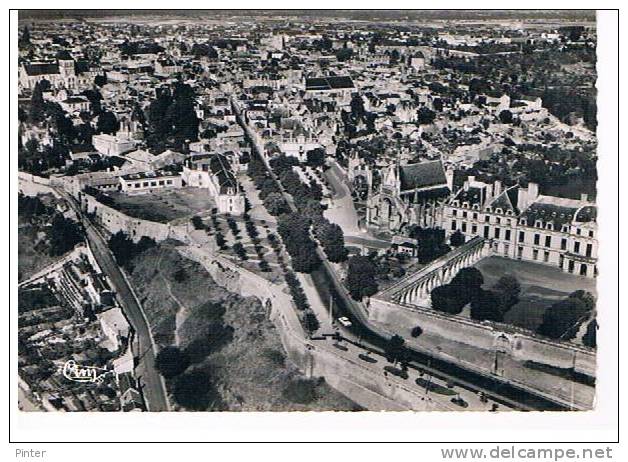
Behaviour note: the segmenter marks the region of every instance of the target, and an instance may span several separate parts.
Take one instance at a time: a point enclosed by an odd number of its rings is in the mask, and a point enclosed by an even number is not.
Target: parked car
[[[387,372],[391,374],[404,379],[408,379],[409,375],[408,375],[407,371],[393,367],[394,366],[385,366],[384,369]]]
[[[359,358],[364,361],[366,362],[373,363],[377,363],[377,360],[371,356],[369,355],[363,354],[359,354]]]
[[[455,397],[451,399],[451,402],[461,407],[466,408],[467,408],[469,404],[463,399],[459,397]]]
[[[346,327],[350,327],[352,324],[350,320],[346,317],[341,317],[336,320],[343,326]]]

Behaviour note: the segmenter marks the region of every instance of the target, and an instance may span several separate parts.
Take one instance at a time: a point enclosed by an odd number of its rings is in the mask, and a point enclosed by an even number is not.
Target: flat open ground
[[[207,190],[198,188],[181,188],[177,189],[155,190],[147,194],[130,195],[118,192],[108,194],[115,200],[115,208],[132,217],[163,223],[175,221],[185,221],[197,214],[210,211],[215,205]]]
[[[481,271],[484,277],[484,289],[490,289],[502,275],[509,274],[515,276],[521,285],[520,301],[507,312],[504,319],[507,323],[529,329],[535,330],[542,320],[543,314],[548,307],[557,301],[564,298],[574,291],[582,289],[596,295],[595,279],[587,278],[562,272],[557,268],[534,263],[509,259],[495,256],[490,256],[473,265]]]

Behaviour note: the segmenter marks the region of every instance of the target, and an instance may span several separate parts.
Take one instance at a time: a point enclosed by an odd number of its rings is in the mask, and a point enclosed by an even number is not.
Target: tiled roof
[[[189,162],[191,167],[197,170],[210,171],[217,177],[221,192],[221,194],[225,194],[228,188],[237,189],[237,181],[225,156],[218,154],[203,154],[190,157]]]
[[[560,228],[564,224],[570,224],[575,215],[577,209],[553,204],[535,202],[520,216],[526,219],[528,226],[532,226],[537,220],[541,220],[543,224],[550,222],[554,223],[554,228]]]
[[[46,75],[55,74],[59,74],[59,68],[58,64],[48,63],[37,63],[35,64],[29,64],[24,66],[27,74],[31,76]]]
[[[447,183],[444,170],[441,162],[438,160],[404,165],[399,168],[401,190],[403,191],[424,188],[434,186],[446,185]]]
[[[574,221],[579,222],[587,222],[596,221],[597,217],[597,207],[592,205],[588,206],[585,206],[579,209],[576,214]]]
[[[507,189],[500,194],[490,203],[490,207],[494,210],[498,208],[505,212],[509,210],[516,214],[518,212],[516,207],[517,201],[518,190],[518,186],[516,186]]]
[[[482,207],[483,193],[482,188],[473,186],[466,189],[461,189],[456,196],[455,199],[458,200],[461,205],[466,202],[472,206],[476,204]]]
[[[351,77],[347,76],[327,76],[329,77],[315,78],[306,78],[306,90],[323,90],[342,89],[355,88]]]

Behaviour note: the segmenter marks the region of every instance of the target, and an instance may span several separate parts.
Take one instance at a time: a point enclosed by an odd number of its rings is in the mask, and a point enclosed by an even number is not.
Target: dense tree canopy
[[[175,346],[169,346],[159,351],[155,360],[155,367],[160,374],[165,378],[169,379],[181,374],[186,370],[190,362],[186,353]]]
[[[544,312],[542,321],[536,331],[540,334],[555,339],[568,340],[574,338],[578,331],[580,324],[585,321],[592,309],[594,310],[595,302],[591,294],[583,291],[576,291],[566,298],[555,303]]]
[[[111,236],[108,242],[109,247],[114,255],[115,256],[117,263],[130,269],[133,258],[145,251],[155,246],[156,242],[151,238],[144,236],[142,236],[138,243],[134,243],[124,232],[120,231]]]
[[[362,300],[363,297],[370,297],[376,293],[378,286],[375,278],[376,272],[375,264],[366,256],[352,256],[348,262],[348,270],[346,282],[349,292],[354,300]]]
[[[120,124],[116,117],[114,113],[109,111],[104,111],[98,116],[97,129],[98,133],[115,134],[119,130]]]
[[[195,97],[194,90],[187,84],[177,82],[174,86],[173,91],[165,90],[160,91],[156,99],[151,102],[148,108],[148,131],[147,142],[150,148],[156,151],[161,151],[170,146],[181,150],[184,146],[186,141],[196,141],[198,137],[199,121],[195,109]]]

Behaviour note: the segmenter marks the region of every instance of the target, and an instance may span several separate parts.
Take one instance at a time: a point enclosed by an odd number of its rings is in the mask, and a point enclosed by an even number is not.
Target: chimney
[[[539,194],[539,187],[537,183],[530,182],[529,181],[527,191],[528,189],[528,197],[529,203],[531,203],[536,200]]]
[[[496,180],[494,183],[493,188],[493,196],[495,197],[499,196],[502,192],[502,184],[500,180]]]
[[[538,196],[538,184],[529,181],[527,188],[519,188],[518,194],[517,207],[521,211],[526,210],[529,206]]]

